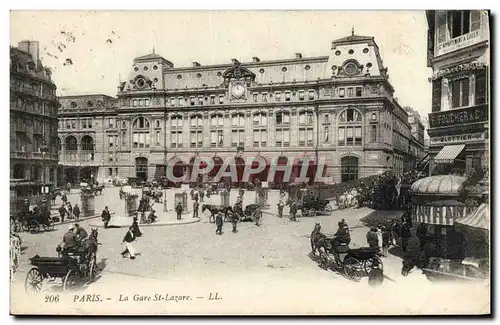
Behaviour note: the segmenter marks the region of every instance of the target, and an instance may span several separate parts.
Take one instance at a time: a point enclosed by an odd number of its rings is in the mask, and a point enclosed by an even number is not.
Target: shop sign
[[[446,111],[431,113],[429,115],[429,124],[431,128],[437,127],[441,127],[457,125],[468,123],[484,122],[488,120],[488,105],[482,105],[480,106],[474,106],[461,109],[448,110]]]
[[[440,144],[445,144],[460,143],[477,141],[481,141],[485,140],[485,134],[484,132],[481,132],[477,133],[473,133],[453,135],[439,136],[435,137],[431,137],[430,140],[431,145]]]
[[[417,205],[419,206],[414,206],[412,215],[414,221],[422,223],[440,225],[453,226],[454,220],[466,216],[467,210],[465,206],[434,206],[426,205],[428,206]]]
[[[480,29],[475,31],[471,32],[452,39],[438,44],[436,51],[436,55],[434,56],[439,56],[450,52],[458,50],[462,48],[470,46],[477,43],[481,40]]]

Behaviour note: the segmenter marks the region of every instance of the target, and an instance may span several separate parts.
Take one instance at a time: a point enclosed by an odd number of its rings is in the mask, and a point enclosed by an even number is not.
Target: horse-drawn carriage
[[[146,184],[143,189],[143,193],[146,197],[150,197],[151,198],[156,202],[158,203],[161,202],[163,195],[163,191],[158,187],[154,186],[150,184]]]
[[[17,218],[12,218],[11,223],[11,230],[14,232],[24,231],[27,232],[36,233],[40,232],[42,226],[45,231],[52,231],[54,228],[54,222],[50,215],[47,207],[43,208],[45,209],[40,210],[24,212],[23,211],[18,213]]]
[[[250,204],[246,206],[242,213],[241,212],[239,213],[233,209],[231,210],[238,215],[239,219],[240,222],[255,221],[255,216],[254,218],[255,211],[261,206],[258,204]]]
[[[333,269],[341,272],[351,280],[358,281],[365,276],[369,276],[373,270],[377,269],[383,272],[383,263],[380,257],[380,252],[378,248],[363,247],[351,249],[348,244],[335,242],[335,235],[320,233],[321,226],[317,223],[311,235],[311,246],[313,255],[319,254],[319,258],[320,266],[325,269]],[[382,277],[379,281],[383,281]]]
[[[313,217],[317,215],[329,215],[333,210],[328,200],[317,197],[311,196],[304,196],[302,200],[298,202],[297,206],[297,210],[301,210],[302,216],[307,217]],[[291,203],[291,201],[288,201],[289,206]]]
[[[42,291],[43,281],[50,278],[54,279],[59,277],[62,281],[62,290],[64,291],[75,287],[84,279],[90,282],[94,280],[97,269],[96,259],[97,245],[97,229],[92,229],[91,236],[87,240],[86,244],[81,246],[73,252],[66,252],[59,246],[57,247],[58,257],[42,257],[36,255],[30,259],[31,263],[34,266],[29,270],[25,280],[25,290],[27,294],[36,294]]]

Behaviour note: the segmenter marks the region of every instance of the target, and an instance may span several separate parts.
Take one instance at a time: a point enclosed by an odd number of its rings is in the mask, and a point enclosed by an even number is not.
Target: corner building
[[[264,61],[254,57],[252,62],[241,62],[233,58],[231,63],[206,66],[194,61],[191,67],[176,68],[173,63],[155,53],[134,59],[128,78],[118,86],[118,106],[104,119],[103,134],[95,135],[104,138],[102,148],[104,167],[98,178],[129,177],[157,179],[165,174],[165,165],[173,159],[182,161],[174,166],[174,175],[189,172],[196,156],[213,158],[217,170],[224,159],[235,158],[239,177],[242,173],[242,163],[249,157],[263,157],[266,161],[266,169],[256,177],[266,180],[269,164],[275,159],[281,164],[293,164],[292,178],[298,176],[302,168],[308,168],[308,177],[314,176],[315,162],[325,158],[327,166],[323,176],[331,182],[340,182],[369,176],[391,169],[402,173],[411,159],[410,141],[411,129],[408,123],[408,114],[393,97],[394,90],[388,79],[388,70],[384,65],[373,37],[353,35],[334,41],[328,56],[304,58],[299,52],[291,59]],[[308,167],[301,164],[304,156],[313,161]],[[282,178],[277,172],[274,181],[279,183]]]

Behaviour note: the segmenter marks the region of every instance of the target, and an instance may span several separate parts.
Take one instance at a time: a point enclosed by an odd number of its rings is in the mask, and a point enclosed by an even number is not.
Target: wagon
[[[22,219],[21,223],[23,231],[27,232],[36,233],[40,232],[41,227],[43,227],[44,231],[52,231],[54,228],[54,223],[53,219],[49,216],[48,216],[46,221],[43,221],[41,214],[37,214],[39,215],[26,215],[22,217]]]
[[[319,214],[322,215],[329,215],[333,210],[328,200],[323,199],[314,197],[304,197],[298,205],[297,210],[301,210],[302,216],[306,217],[310,216],[313,217]]]
[[[31,295],[36,294],[42,291],[43,283],[45,280],[59,278],[62,280],[62,290],[64,291],[73,288],[80,283],[81,279],[88,279],[92,281],[95,275],[96,269],[96,258],[95,253],[91,253],[87,258],[83,258],[77,255],[65,255],[58,257],[42,257],[36,255],[30,259],[31,263],[34,267],[29,270],[25,280],[25,289],[26,293]]]

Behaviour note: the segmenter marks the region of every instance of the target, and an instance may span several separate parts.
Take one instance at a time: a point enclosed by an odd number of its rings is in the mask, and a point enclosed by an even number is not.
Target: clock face
[[[233,96],[237,98],[241,98],[244,95],[245,91],[245,87],[241,84],[236,84],[232,86],[231,91]]]

